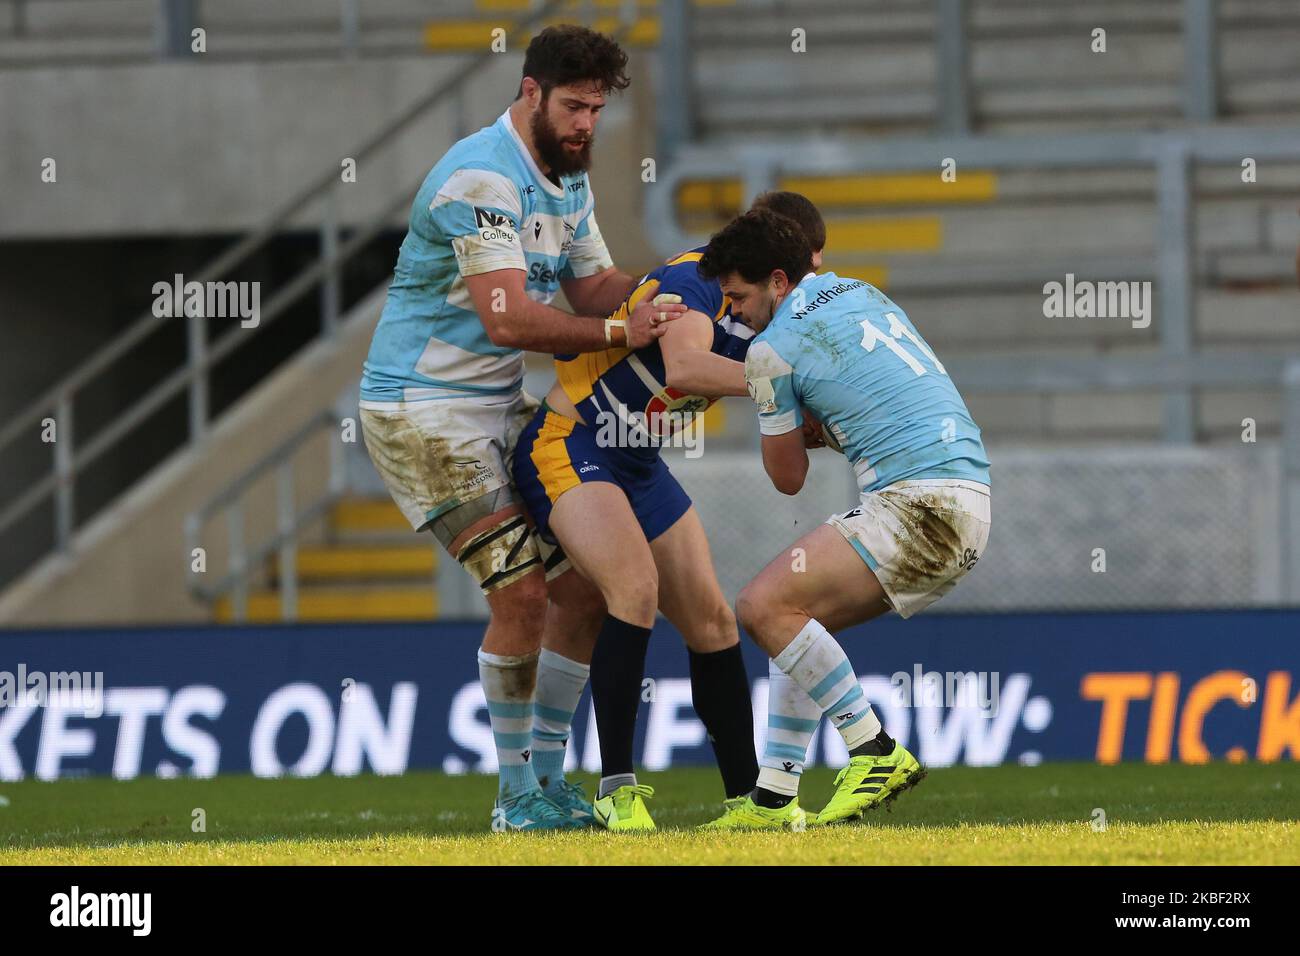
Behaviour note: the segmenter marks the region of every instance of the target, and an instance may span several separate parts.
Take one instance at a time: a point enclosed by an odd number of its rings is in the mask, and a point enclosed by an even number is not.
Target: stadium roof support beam
[[[967,6],[965,0],[936,0],[936,82],[938,113],[938,132],[949,135],[964,135],[971,127],[969,88],[969,58],[967,38]]]
[[[660,164],[671,161],[680,147],[693,139],[695,134],[693,58],[691,27],[691,0],[661,0],[661,40],[659,44],[660,68],[660,97],[656,111],[658,126],[658,148],[661,153]]]
[[[196,24],[195,0],[158,0],[159,5],[155,20],[155,38],[159,58],[181,59],[190,57],[192,53],[191,36]]]
[[[1157,158],[1157,208],[1155,244],[1158,264],[1160,322],[1159,335],[1163,357],[1170,360],[1182,359],[1191,353],[1195,288],[1191,204],[1190,159],[1186,143],[1178,138],[1161,142]],[[1164,429],[1166,441],[1176,443],[1189,443],[1195,440],[1195,428],[1193,395],[1190,389],[1168,390],[1164,398]]]
[[[340,26],[341,46],[345,56],[350,57],[356,57],[360,45],[361,25],[360,0],[341,0],[340,7]]]
[[[1300,603],[1300,359],[1292,359],[1285,368],[1283,386],[1283,428],[1282,453],[1281,550],[1283,594],[1289,603]]]
[[[1184,114],[1189,122],[1206,123],[1213,122],[1218,116],[1219,53],[1216,7],[1215,0],[1184,0]]]

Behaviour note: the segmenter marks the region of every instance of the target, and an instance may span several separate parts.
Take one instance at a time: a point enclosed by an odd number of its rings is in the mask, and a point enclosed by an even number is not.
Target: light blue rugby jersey
[[[525,289],[531,299],[549,305],[560,288],[560,279],[588,277],[613,265],[594,217],[594,203],[586,172],[561,177],[558,187],[541,173],[512,125],[508,110],[492,125],[456,143],[427,175],[412,206],[409,227],[364,368],[360,398],[368,406],[479,394],[509,393],[520,388],[523,375],[523,352],[492,344],[471,302],[463,277],[508,268],[526,271]]]
[[[980,434],[952,380],[900,307],[870,284],[829,274],[808,274],[782,302],[769,326],[753,340],[746,357],[746,376],[750,392],[759,407],[760,431],[765,435],[780,435],[802,426],[805,406],[831,431],[853,465],[862,491],[873,491],[903,480],[947,478],[989,483],[989,465]]]

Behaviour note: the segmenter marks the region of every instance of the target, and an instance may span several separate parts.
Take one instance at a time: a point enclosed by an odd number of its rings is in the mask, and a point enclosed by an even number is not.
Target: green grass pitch
[[[864,822],[797,833],[703,833],[692,829],[719,812],[719,779],[711,768],[686,768],[640,775],[658,791],[650,806],[660,829],[654,834],[493,834],[488,828],[494,778],[414,772],[403,776],[266,780],[234,775],[207,780],[176,779],[25,781],[0,785],[0,866],[22,864],[869,864],[1300,864],[1300,763],[1216,765],[1058,764],[932,770],[923,784],[899,797],[892,811],[873,810]],[[817,809],[830,793],[834,772],[820,767],[804,775],[804,805]],[[196,809],[206,817],[206,832],[192,832]],[[590,775],[576,777],[591,787]]]

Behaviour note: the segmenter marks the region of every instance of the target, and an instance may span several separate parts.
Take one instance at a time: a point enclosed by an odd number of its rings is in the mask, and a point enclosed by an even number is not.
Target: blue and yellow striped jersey
[[[593,426],[603,415],[616,414],[628,422],[630,413],[638,413],[648,421],[665,412],[691,413],[704,411],[714,400],[708,397],[687,395],[666,386],[663,354],[657,342],[640,349],[614,348],[598,352],[554,356],[558,381],[586,423]],[[676,293],[688,308],[713,318],[714,337],[711,352],[742,362],[754,331],[729,315],[729,301],[723,294],[717,281],[703,278],[697,270],[704,246],[678,255],[644,276],[614,317],[624,319],[653,288],[656,294]],[[658,454],[659,448],[640,449],[651,455]],[[672,419],[658,419],[667,427]]]

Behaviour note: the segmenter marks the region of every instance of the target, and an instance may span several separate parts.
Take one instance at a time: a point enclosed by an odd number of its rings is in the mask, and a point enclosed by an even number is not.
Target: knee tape
[[[455,557],[475,579],[484,593],[489,594],[516,581],[533,569],[543,565],[535,534],[521,515],[515,515],[475,536],[463,545]]]

